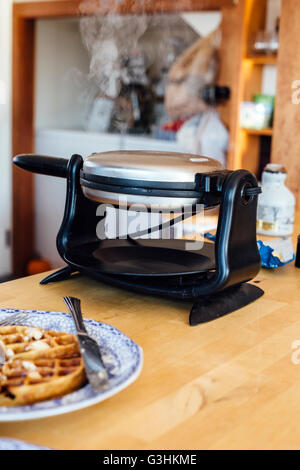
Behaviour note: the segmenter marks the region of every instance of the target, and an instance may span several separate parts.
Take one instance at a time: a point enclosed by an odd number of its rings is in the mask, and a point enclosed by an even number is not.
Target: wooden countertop
[[[298,449],[300,444],[300,366],[292,362],[293,342],[300,339],[300,271],[292,264],[274,271],[262,270],[256,280],[265,291],[265,295],[253,304],[210,323],[193,327],[188,326],[188,315],[191,304],[140,295],[106,286],[84,277],[46,286],[38,285],[42,275],[25,278],[0,285],[0,307],[39,309],[60,311],[65,309],[61,299],[64,294],[81,297],[87,317],[113,324],[137,342],[144,349],[144,367],[138,380],[124,391],[102,403],[83,410],[59,416],[29,422],[0,424],[0,436],[8,436],[59,449],[277,449],[281,448]],[[298,214],[295,234],[300,233],[300,218]]]

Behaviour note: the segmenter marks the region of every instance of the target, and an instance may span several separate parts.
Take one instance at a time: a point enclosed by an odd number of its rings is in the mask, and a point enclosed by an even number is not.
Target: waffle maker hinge
[[[260,258],[256,241],[256,223],[257,197],[260,191],[254,176],[248,170],[239,170],[235,171],[217,172],[205,175],[197,175],[199,190],[207,192],[216,192],[221,194],[220,210],[217,230],[215,247],[216,269],[214,276],[207,282],[195,287],[195,291],[200,296],[206,295],[249,280],[256,276],[260,268]]]

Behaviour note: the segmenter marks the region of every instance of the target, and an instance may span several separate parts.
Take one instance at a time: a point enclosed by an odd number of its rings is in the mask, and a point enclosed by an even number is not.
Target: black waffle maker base
[[[220,198],[220,211],[215,244],[206,242],[200,251],[185,251],[185,240],[160,240],[156,239],[124,240],[98,240],[95,228],[100,221],[95,212],[100,203],[87,198],[82,192],[80,179],[83,162],[81,155],[73,155],[64,169],[37,168],[28,155],[16,157],[14,161],[20,167],[39,173],[67,177],[67,190],[64,217],[57,238],[57,250],[67,266],[42,280],[41,284],[65,280],[77,272],[82,273],[107,284],[144,294],[161,296],[173,299],[185,300],[193,303],[189,319],[191,325],[207,322],[246,306],[263,295],[263,290],[247,282],[256,276],[260,268],[260,260],[256,240],[256,227],[257,193],[245,196],[245,188],[257,188],[256,178],[249,172],[245,170],[215,174],[200,175],[198,191],[214,193]]]

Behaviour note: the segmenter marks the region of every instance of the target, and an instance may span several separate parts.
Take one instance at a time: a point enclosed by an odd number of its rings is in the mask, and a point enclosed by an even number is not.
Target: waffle
[[[13,406],[30,404],[48,399],[56,398],[71,392],[81,387],[86,380],[83,361],[80,355],[78,344],[76,337],[68,333],[44,330],[38,328],[22,326],[6,326],[0,328],[0,343],[6,354],[6,362],[0,369],[0,406]]]

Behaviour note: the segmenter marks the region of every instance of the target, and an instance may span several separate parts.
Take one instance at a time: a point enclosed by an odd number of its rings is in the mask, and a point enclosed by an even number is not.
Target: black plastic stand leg
[[[45,278],[41,281],[40,282],[41,286],[49,283],[63,281],[69,279],[71,276],[75,271],[72,267],[68,266],[65,267],[51,274]]]
[[[230,313],[247,305],[256,300],[264,294],[264,291],[258,287],[248,283],[244,283],[237,286],[233,286],[217,293],[211,296],[198,299],[194,304],[190,313],[189,322],[191,326],[193,326],[213,320]]]

